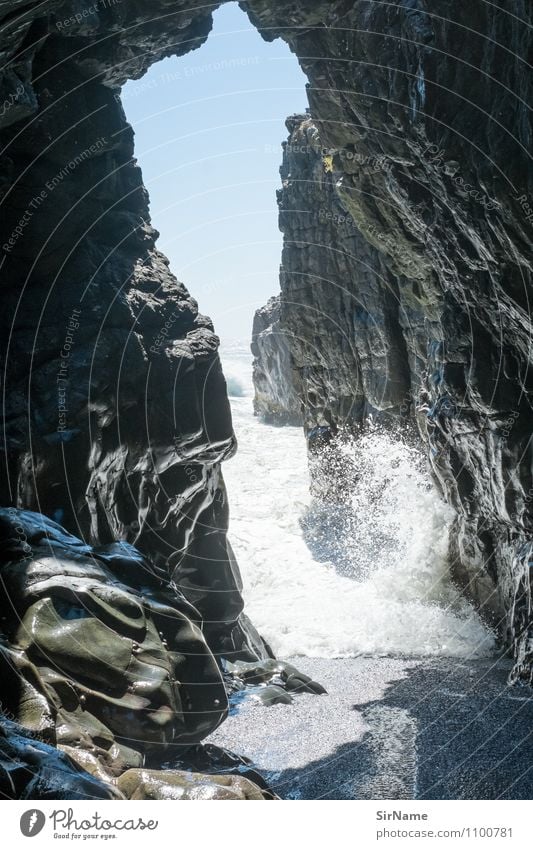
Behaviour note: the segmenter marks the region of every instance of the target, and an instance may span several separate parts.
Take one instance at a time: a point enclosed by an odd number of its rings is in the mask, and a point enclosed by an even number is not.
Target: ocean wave
[[[361,654],[424,656],[482,657],[494,651],[494,637],[451,581],[447,556],[449,527],[453,515],[429,484],[421,455],[401,442],[375,431],[356,443],[346,442],[338,446],[336,476],[343,478],[343,503],[312,501],[309,494],[309,478],[305,440],[300,429],[272,427],[253,417],[249,382],[244,396],[232,396],[234,424],[239,443],[239,453],[224,466],[231,513],[230,536],[242,572],[247,613],[279,656],[352,657]],[[230,374],[251,375],[249,356],[243,355],[228,370]]]

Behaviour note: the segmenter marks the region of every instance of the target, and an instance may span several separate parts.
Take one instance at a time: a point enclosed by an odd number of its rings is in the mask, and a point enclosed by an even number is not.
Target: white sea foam
[[[247,613],[279,656],[346,657],[362,654],[474,657],[489,655],[494,649],[494,638],[449,579],[446,557],[451,512],[430,488],[417,452],[377,431],[355,445],[345,444],[336,457],[337,473],[344,477],[347,496],[344,504],[318,505],[311,503],[305,441],[301,428],[269,426],[254,418],[252,408],[251,359],[247,351],[233,348],[222,354],[225,375],[243,389],[243,395],[230,398],[240,451],[224,468],[231,508],[230,535],[242,572]]]
[[[246,389],[241,380],[237,376],[228,375],[226,379],[227,383],[227,390],[229,398],[236,398],[243,397],[247,394]]]

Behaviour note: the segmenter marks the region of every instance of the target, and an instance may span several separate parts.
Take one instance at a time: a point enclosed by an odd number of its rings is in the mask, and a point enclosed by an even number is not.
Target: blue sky
[[[275,193],[280,184],[281,143],[288,135],[283,121],[290,114],[306,110],[305,79],[296,59],[282,41],[264,42],[235,2],[227,4],[214,14],[214,28],[205,46],[181,58],[164,60],[153,67],[141,80],[129,82],[123,89],[123,106],[136,134],[136,152],[151,199],[152,222],[161,234],[158,246],[169,258],[172,270],[199,302],[201,311],[211,316],[223,342],[249,339],[254,310],[280,289],[278,280],[281,246]]]

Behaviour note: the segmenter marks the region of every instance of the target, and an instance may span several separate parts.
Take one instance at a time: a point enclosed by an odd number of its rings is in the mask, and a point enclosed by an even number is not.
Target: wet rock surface
[[[227,668],[231,675],[230,693],[234,703],[238,701],[257,701],[265,705],[282,704],[291,704],[293,700],[293,695],[304,693],[323,695],[326,691],[323,686],[288,662],[273,659],[259,664],[239,661],[233,664],[227,664]]]
[[[344,660],[294,659],[300,669],[324,683],[328,694],[315,698],[303,694],[291,705],[278,705],[267,709],[256,703],[236,704],[228,719],[210,739],[222,746],[236,747],[260,770],[275,793],[285,799],[531,799],[533,792],[533,768],[529,754],[532,739],[533,702],[526,688],[508,688],[507,680],[512,663],[506,660],[477,661],[413,660],[362,657]]]
[[[0,511],[1,544],[0,573],[0,663],[3,682],[1,708],[4,715],[18,718],[19,726],[3,720],[0,741],[0,789],[9,798],[64,798],[79,783],[74,798],[125,796],[129,798],[269,798],[244,774],[227,755],[223,763],[227,776],[205,775],[184,770],[160,769],[170,760],[199,760],[198,744],[216,728],[227,714],[228,703],[221,673],[200,629],[201,616],[170,583],[161,581],[151,563],[125,542],[98,547],[89,547],[40,514],[10,509]]]
[[[259,800],[273,798],[270,794],[264,793],[257,785],[245,778],[233,775],[221,776],[212,776],[168,770],[164,772],[147,770],[130,770],[122,775],[117,783],[126,798],[133,800],[155,800],[159,799],[176,800]]]
[[[141,767],[145,753],[199,742],[223,720],[228,706],[220,671],[198,627],[201,622],[198,612],[178,593],[155,576],[150,564],[124,542],[94,549],[69,536],[63,529],[40,514],[3,510],[0,515],[4,530],[1,571],[2,617],[2,665],[11,682],[2,703],[27,728],[46,736],[76,759],[78,750],[83,767],[111,779],[128,767]],[[30,554],[24,552],[16,536],[22,532]]]
[[[63,799],[67,800],[90,799],[111,799],[124,798],[117,789],[82,770],[76,762],[54,747],[28,734],[27,730],[15,723],[0,717],[0,799]]]

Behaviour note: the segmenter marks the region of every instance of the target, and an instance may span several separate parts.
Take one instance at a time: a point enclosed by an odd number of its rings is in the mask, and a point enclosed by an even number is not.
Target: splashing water
[[[226,377],[227,387],[227,392],[229,397],[232,398],[242,397],[246,395],[246,391],[245,387],[242,382],[239,378],[234,376],[229,375]]]
[[[309,491],[309,476],[305,440],[301,428],[268,426],[253,416],[250,354],[244,349],[233,348],[221,356],[226,376],[243,387],[243,395],[230,398],[240,451],[224,468],[231,510],[230,536],[242,572],[247,613],[278,656],[347,657],[363,654],[474,657],[486,656],[494,650],[494,637],[449,579],[447,562],[448,534],[452,514],[429,485],[420,453],[376,430],[354,443],[346,440],[327,450],[325,458],[332,466],[317,480],[326,487],[332,478],[342,484],[343,501],[312,501]]]

